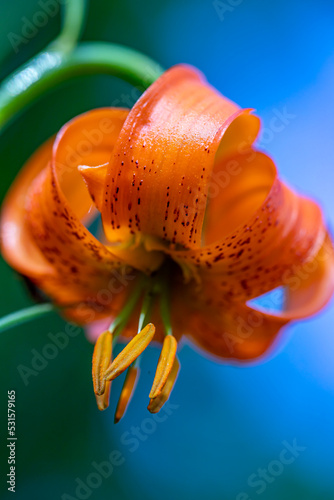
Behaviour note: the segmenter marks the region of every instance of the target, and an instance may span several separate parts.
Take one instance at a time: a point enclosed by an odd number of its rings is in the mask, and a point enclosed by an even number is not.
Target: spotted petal
[[[6,259],[13,267],[36,283],[40,287],[56,302],[64,306],[77,304],[71,311],[72,318],[80,322],[91,321],[118,309],[131,289],[131,285],[135,281],[136,273],[132,272],[128,280],[123,275],[127,267],[120,255],[116,256],[91,234],[85,226],[96,213],[84,182],[76,167],[84,163],[103,164],[109,160],[115,141],[127,115],[127,110],[101,109],[79,116],[63,127],[54,140],[49,141],[38,150],[23,169],[4,203],[1,224],[2,251]]]
[[[146,248],[150,248],[151,240],[180,245],[185,248],[197,248],[201,246],[202,231],[210,179],[217,151],[219,157],[229,155],[240,146],[241,140],[243,150],[248,150],[258,133],[259,119],[222,96],[208,84],[199,72],[187,66],[177,66],[170,69],[147,90],[131,110],[120,133],[111,158],[105,183],[105,195],[102,210],[102,217],[107,238],[111,241],[126,241],[135,243],[140,239],[146,241]],[[221,140],[226,132],[229,140],[221,146]]]

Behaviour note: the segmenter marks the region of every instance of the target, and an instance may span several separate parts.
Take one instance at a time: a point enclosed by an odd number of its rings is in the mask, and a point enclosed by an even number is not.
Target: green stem
[[[0,333],[11,328],[15,327],[32,320],[46,315],[51,312],[55,312],[57,309],[54,305],[50,303],[40,304],[32,306],[10,314],[0,319]]]
[[[53,41],[40,53],[21,66],[2,82],[0,86],[0,108],[0,127],[0,131],[18,111],[30,102],[29,93],[28,89],[36,84],[37,80],[57,65],[59,61],[73,50],[82,32],[85,18],[86,0],[69,0],[64,6],[62,12],[62,28],[60,33],[57,38]],[[32,101],[35,96],[32,94]]]
[[[144,55],[128,48],[110,43],[96,42],[87,42],[80,45],[67,55],[57,51],[50,50],[41,53],[27,65],[4,80],[0,86],[0,130],[16,115],[24,108],[50,89],[63,82],[78,76],[101,73],[118,77],[138,87],[143,91],[159,77],[163,71],[159,65]]]
[[[59,51],[64,53],[72,51],[80,37],[82,33],[85,22],[86,14],[86,8],[87,4],[86,0],[68,0],[65,4],[62,11],[62,28],[59,36],[46,48],[53,50]]]

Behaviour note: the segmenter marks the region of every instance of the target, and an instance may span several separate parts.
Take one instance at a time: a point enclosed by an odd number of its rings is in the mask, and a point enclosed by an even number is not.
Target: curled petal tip
[[[117,406],[114,418],[114,423],[118,423],[120,419],[124,416],[126,410],[134,392],[134,391],[139,373],[139,367],[130,367],[127,373],[123,386],[119,400]]]
[[[139,355],[144,351],[151,341],[155,333],[155,326],[150,323],[144,327],[145,328],[132,339],[121,352],[114,360],[105,373],[105,380],[113,380],[126,370]]]
[[[161,391],[155,398],[151,398],[148,406],[148,410],[152,413],[158,413],[163,406],[169,398],[170,395],[176,381],[180,366],[180,365],[178,360],[176,356],[172,368],[167,378],[166,382]]]
[[[160,357],[159,359],[155,376],[151,390],[149,396],[152,399],[156,398],[161,392],[172,369],[175,358],[177,347],[177,341],[173,335],[167,335],[164,339],[163,345]]]
[[[107,171],[107,164],[97,166],[93,167],[89,166],[81,165],[78,166],[78,170],[82,176],[85,182],[91,197],[94,202],[99,210],[101,210],[102,204],[102,198],[104,186],[104,182]]]
[[[108,330],[99,336],[95,344],[92,362],[92,375],[93,381],[94,391],[97,396],[103,395],[105,391],[106,382],[104,376],[106,370],[110,363],[112,354],[112,335]]]

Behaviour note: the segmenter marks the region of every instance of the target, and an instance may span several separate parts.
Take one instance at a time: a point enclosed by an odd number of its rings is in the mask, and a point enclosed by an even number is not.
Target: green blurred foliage
[[[91,377],[90,373],[92,348],[82,333],[70,340],[69,345],[52,360],[48,360],[48,365],[36,375],[30,375],[27,387],[18,371],[19,364],[30,367],[33,356],[32,348],[41,353],[49,341],[46,334],[64,331],[65,322],[55,314],[46,318],[24,325],[1,334],[0,411],[1,428],[0,471],[7,471],[7,450],[3,445],[6,429],[7,390],[16,389],[17,437],[17,492],[14,498],[28,500],[41,500],[58,498],[66,491],[73,494],[74,477],[87,475],[90,471],[91,457],[105,457],[110,451],[110,444],[99,438],[104,421],[97,412],[91,388]],[[129,94],[131,86],[110,77],[81,77],[65,84],[40,99],[12,123],[0,137],[1,176],[0,195],[1,201],[20,168],[37,147],[49,137],[57,132],[63,124],[74,116],[92,108],[109,105],[123,94]],[[60,15],[50,19],[26,45],[22,43],[16,55],[7,37],[10,32],[21,34],[24,17],[31,21],[33,14],[41,8],[36,0],[17,0],[11,3],[0,0],[0,47],[1,77],[5,76],[39,51],[58,34],[60,23]],[[148,51],[144,43],[138,45],[135,32],[136,21],[131,12],[119,2],[93,1],[90,6],[84,39],[108,40],[119,42],[123,41]],[[4,261],[0,258],[0,316],[32,304],[22,281]],[[0,498],[7,498],[6,486],[2,475],[0,486]],[[100,489],[101,498],[111,490],[107,481]],[[113,485],[113,495],[118,490]],[[94,418],[98,426],[93,427]]]

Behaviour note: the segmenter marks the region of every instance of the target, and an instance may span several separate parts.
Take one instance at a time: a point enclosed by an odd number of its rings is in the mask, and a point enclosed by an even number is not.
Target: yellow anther
[[[95,395],[98,408],[98,409],[102,411],[108,408],[109,404],[109,398],[110,394],[111,382],[107,381],[105,384],[105,389],[103,394],[101,395]]]
[[[165,404],[169,397],[174,385],[179,371],[180,365],[176,356],[174,362],[174,363],[166,382],[160,393],[157,397],[151,399],[147,409],[152,413],[158,413],[164,404]]]
[[[132,397],[136,384],[137,379],[139,374],[139,368],[130,366],[125,379],[117,406],[115,414],[114,421],[116,423],[122,418]]]
[[[161,392],[172,369],[175,358],[177,347],[177,342],[174,336],[168,334],[164,339],[163,345],[158,363],[156,372],[152,387],[149,396],[152,399],[158,396]]]
[[[108,330],[99,336],[96,342],[93,355],[92,364],[92,374],[94,390],[95,394],[99,396],[103,395],[105,391],[105,372],[109,365],[110,365],[112,353],[112,335]]]
[[[105,374],[105,380],[113,380],[129,367],[132,363],[145,349],[151,341],[155,333],[155,328],[153,324],[149,323],[146,327],[131,340],[121,352],[114,360],[106,371]]]

